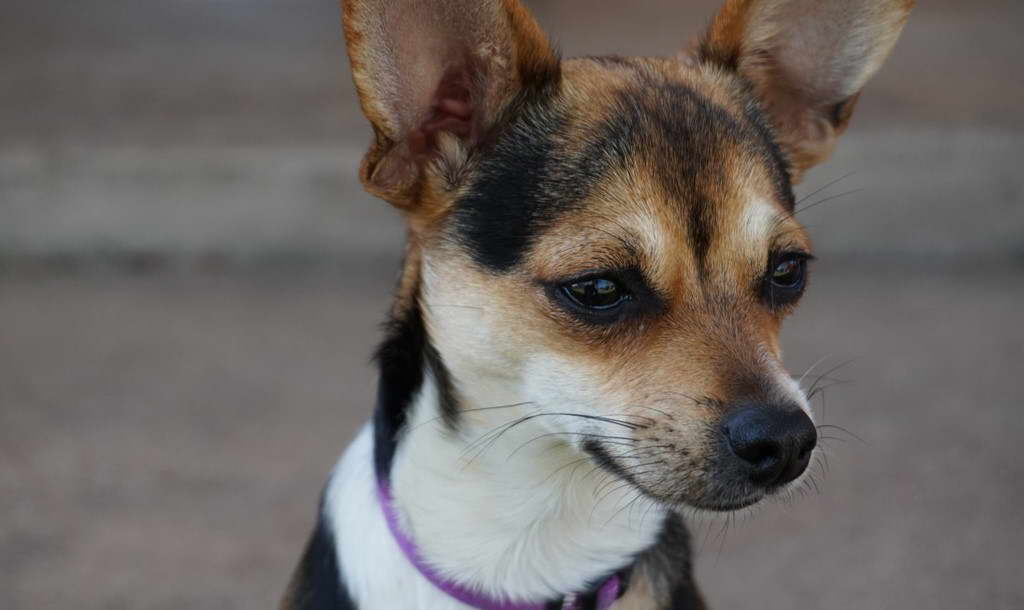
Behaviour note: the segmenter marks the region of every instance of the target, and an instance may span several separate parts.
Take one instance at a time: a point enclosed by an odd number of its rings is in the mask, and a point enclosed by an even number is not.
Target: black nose
[[[732,452],[751,467],[751,480],[755,483],[766,486],[781,485],[796,479],[806,468],[817,439],[816,429],[810,418],[801,409],[782,409],[777,407],[759,406],[741,409],[727,418],[724,431]]]

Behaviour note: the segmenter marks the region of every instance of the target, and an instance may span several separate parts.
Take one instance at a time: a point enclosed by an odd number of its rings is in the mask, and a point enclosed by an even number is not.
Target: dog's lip
[[[766,496],[762,494],[756,494],[738,501],[725,502],[689,503],[693,508],[715,512],[731,512],[747,508],[759,502]]]

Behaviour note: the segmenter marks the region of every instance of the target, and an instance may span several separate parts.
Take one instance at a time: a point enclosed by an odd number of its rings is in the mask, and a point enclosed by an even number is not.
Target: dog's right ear
[[[456,178],[468,155],[490,136],[511,104],[528,89],[547,87],[558,75],[559,60],[538,25],[518,0],[343,0],[344,31],[353,75],[363,111],[372,124],[375,137],[359,173],[367,190],[401,208],[412,209],[422,198],[426,172],[438,167],[443,175]]]
[[[774,125],[777,140],[789,159],[792,180],[798,183],[805,170],[829,156],[837,138],[846,128],[862,88],[880,67],[892,49],[916,0],[726,0],[697,50],[700,60],[737,72],[748,80]]]

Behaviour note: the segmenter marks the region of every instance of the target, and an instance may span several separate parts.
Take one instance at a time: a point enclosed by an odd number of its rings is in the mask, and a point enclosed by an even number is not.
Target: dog
[[[848,124],[861,90],[892,50],[912,7],[913,0],[727,0],[693,47],[669,57],[585,57],[563,61],[519,0],[343,0],[344,31],[356,89],[375,136],[358,173],[367,190],[397,208],[408,222],[408,241],[385,338],[376,356],[380,376],[375,414],[337,463],[322,496],[319,518],[281,606],[284,610],[625,609],[698,609],[706,607],[692,574],[686,514],[740,510],[798,484],[816,448],[817,432],[807,397],[782,365],[778,330],[805,290],[812,253],[808,235],[795,217],[792,186],[828,154]]]

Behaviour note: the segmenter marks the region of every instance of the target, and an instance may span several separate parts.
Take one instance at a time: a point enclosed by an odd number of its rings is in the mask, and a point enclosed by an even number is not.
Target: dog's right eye
[[[585,324],[593,326],[606,326],[625,322],[637,316],[653,316],[665,311],[667,299],[651,288],[640,269],[635,267],[625,266],[617,269],[595,271],[570,278],[541,283],[548,298],[562,310]]]
[[[604,277],[598,277],[571,282],[563,285],[561,290],[573,304],[581,308],[597,312],[607,312],[615,309],[630,298],[629,293],[615,281]]]

